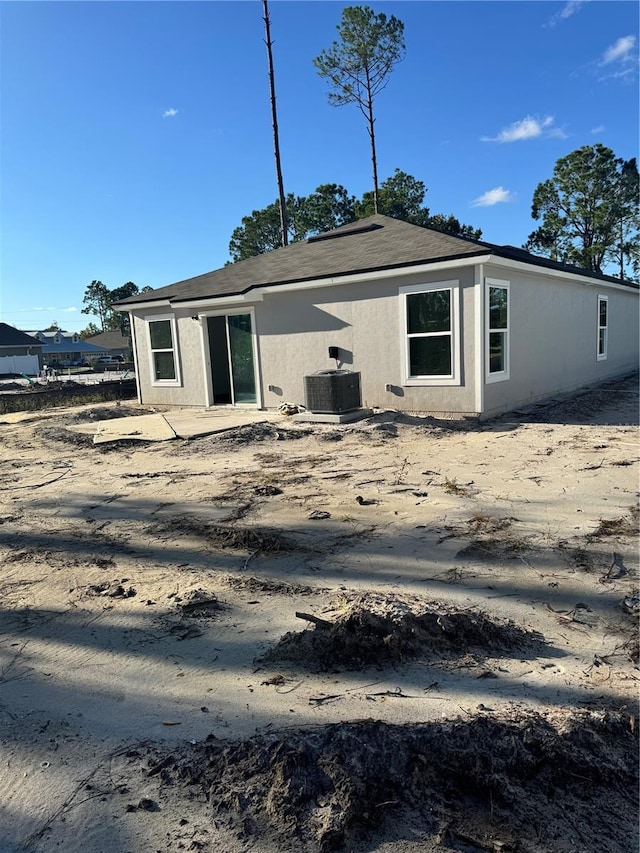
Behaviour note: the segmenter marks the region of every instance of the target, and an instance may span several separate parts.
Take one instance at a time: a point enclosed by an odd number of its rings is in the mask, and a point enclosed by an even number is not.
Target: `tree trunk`
[[[370,137],[373,183],[373,191],[374,211],[376,214],[379,212],[378,207],[378,184],[377,161],[375,142],[374,122],[373,111],[373,99],[370,87],[369,74],[367,70],[367,114],[368,132]]]
[[[264,20],[266,36],[265,44],[267,48],[269,75],[270,93],[274,147],[279,199],[280,216],[282,236],[282,246],[288,246],[288,230],[286,210],[286,202],[283,184],[280,155],[276,103],[272,48],[272,43],[270,37],[270,23],[267,0],[263,0]]]

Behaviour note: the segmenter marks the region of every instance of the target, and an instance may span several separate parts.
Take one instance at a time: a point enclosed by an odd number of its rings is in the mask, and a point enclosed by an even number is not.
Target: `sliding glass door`
[[[207,318],[207,323],[212,380],[214,405],[224,405],[253,404],[257,403],[255,372],[253,331],[251,313],[221,315]]]

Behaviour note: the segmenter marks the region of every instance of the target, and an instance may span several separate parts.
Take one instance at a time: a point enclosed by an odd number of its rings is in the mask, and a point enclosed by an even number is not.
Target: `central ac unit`
[[[322,370],[304,377],[305,383],[305,405],[308,411],[313,413],[340,414],[361,407],[360,373],[347,370]]]

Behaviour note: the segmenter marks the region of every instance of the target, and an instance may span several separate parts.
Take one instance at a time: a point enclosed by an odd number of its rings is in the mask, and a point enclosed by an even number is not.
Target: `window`
[[[509,379],[509,348],[510,326],[509,282],[491,279],[486,279],[486,376],[488,382],[499,381]]]
[[[606,360],[608,347],[608,296],[598,296],[598,339],[597,360]]]
[[[458,285],[456,281],[406,287],[399,290],[403,296],[406,384],[459,384]]]
[[[168,384],[175,385],[179,384],[178,365],[175,346],[175,325],[173,316],[160,316],[147,319],[151,359],[152,383],[157,384]]]

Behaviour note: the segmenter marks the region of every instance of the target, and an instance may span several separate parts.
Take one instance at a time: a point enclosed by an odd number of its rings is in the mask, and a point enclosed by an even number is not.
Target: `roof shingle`
[[[415,265],[492,254],[537,265],[615,281],[610,276],[601,276],[532,255],[524,250],[449,235],[379,214],[377,214],[325,233],[221,268],[201,275],[122,300],[113,304],[125,306],[162,300],[177,302],[244,294],[254,288],[292,283]]]

